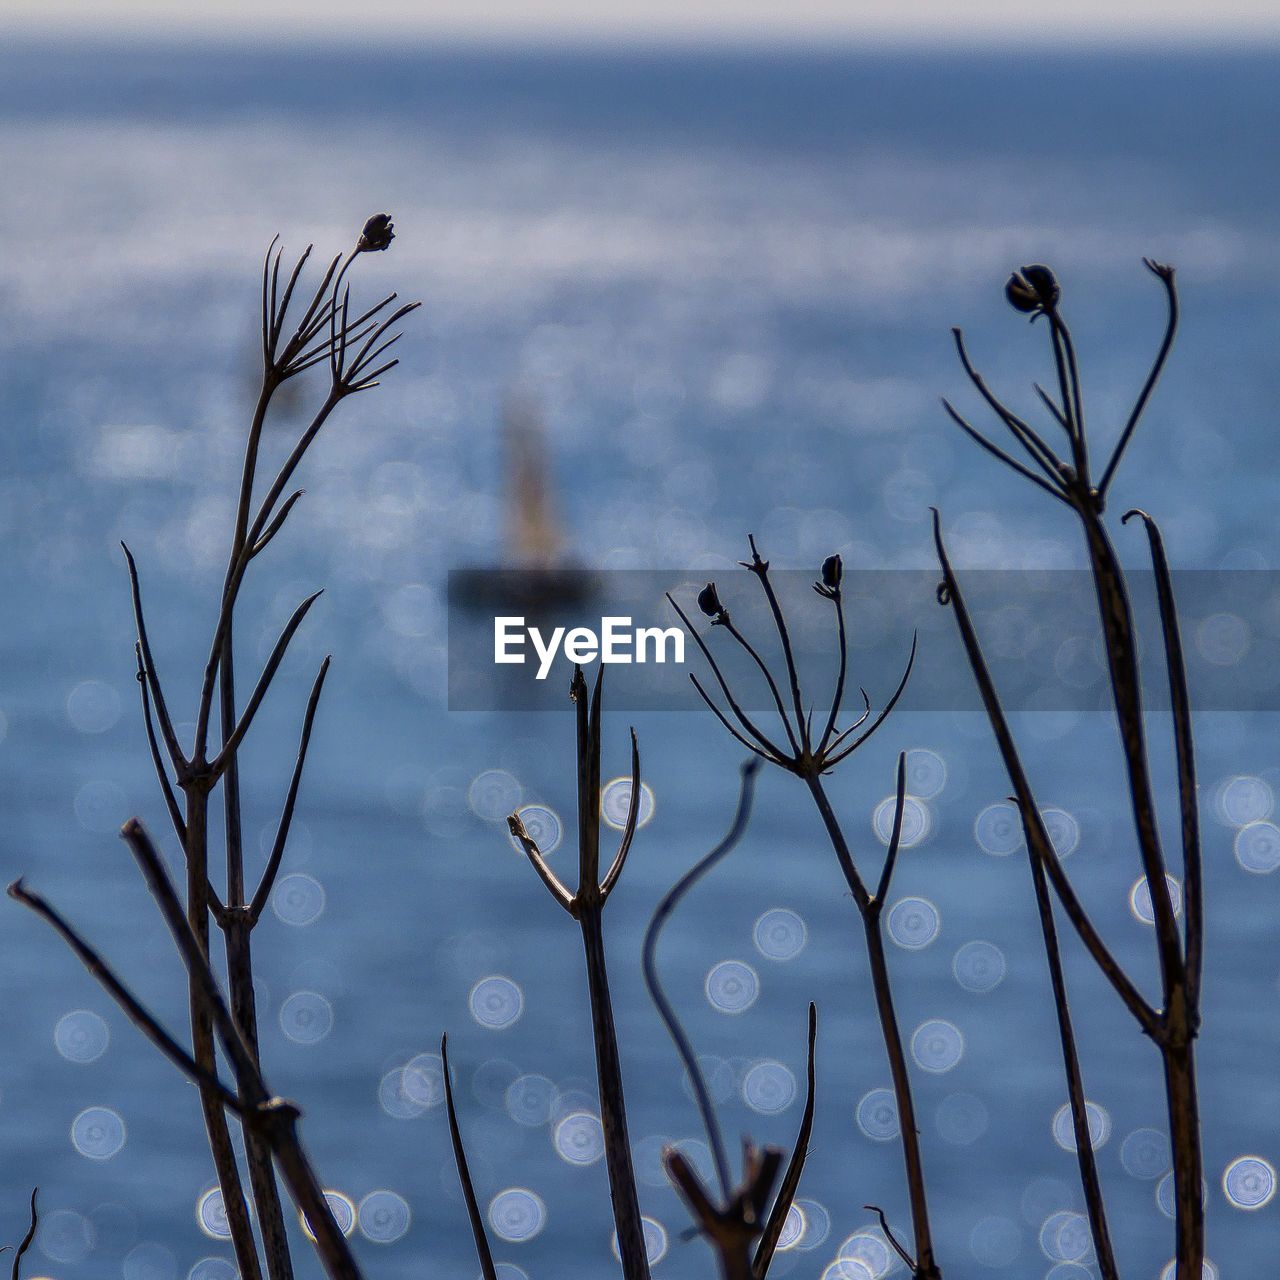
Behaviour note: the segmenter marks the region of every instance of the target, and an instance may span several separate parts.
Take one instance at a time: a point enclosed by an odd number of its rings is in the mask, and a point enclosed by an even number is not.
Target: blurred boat
[[[543,422],[534,404],[527,396],[511,395],[502,414],[506,529],[504,559],[498,567],[458,569],[450,577],[450,597],[467,608],[490,611],[496,607],[527,615],[584,603],[597,596],[600,586],[596,573],[578,565],[566,550],[566,540],[556,510]]]

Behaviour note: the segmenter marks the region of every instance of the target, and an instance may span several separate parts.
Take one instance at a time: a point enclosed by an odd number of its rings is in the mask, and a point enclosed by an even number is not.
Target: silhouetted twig
[[[710,666],[731,713],[726,715],[694,676],[690,677],[697,691],[732,736],[759,757],[800,778],[809,789],[862,922],[874,996],[898,1109],[917,1260],[914,1274],[918,1280],[941,1280],[934,1256],[924,1173],[906,1056],[894,1006],[880,917],[899,848],[905,789],[905,763],[900,758],[896,827],[874,895],[866,884],[854,860],[843,829],[828,798],[821,778],[866,742],[886,720],[904,690],[916,656],[915,637],[901,680],[881,711],[862,729],[870,714],[870,702],[863,690],[863,713],[842,731],[837,726],[843,707],[847,661],[847,640],[843,607],[843,564],[838,554],[827,558],[814,588],[818,595],[832,602],[836,610],[839,651],[839,673],[822,735],[815,741],[804,701],[788,624],[769,575],[769,562],[763,559],[751,537],[751,559],[742,564],[759,581],[770,610],[782,650],[791,705],[789,712],[765,663],[733,622],[713,583],[707,583],[697,602],[713,628],[722,628],[744,649],[764,676],[791,750],[782,750],[743,710],[708,645],[673,598],[668,598]]]
[[[816,1047],[817,1025],[816,1005],[811,1002],[808,1009],[808,1027],[806,1085],[806,1100],[796,1141],[779,1189],[753,1258],[752,1271],[755,1280],[763,1280],[767,1273],[796,1195],[807,1158],[814,1119],[816,1098]]]
[[[648,1280],[649,1266],[628,1134],[625,1098],[606,962],[603,929],[603,910],[620,877],[638,822],[641,787],[638,748],[634,730],[631,734],[632,758],[630,806],[617,853],[603,880],[599,870],[601,806],[601,695],[603,668],[601,664],[590,700],[581,667],[576,667],[570,693],[575,705],[577,734],[578,888],[571,893],[554,873],[516,813],[508,818],[510,831],[557,902],[579,923],[584,949],[591,1008],[600,1107],[611,1199],[625,1280]]]
[[[1165,287],[1169,314],[1162,344],[1098,484],[1091,483],[1079,368],[1073,340],[1060,311],[1061,291],[1051,270],[1039,264],[1012,275],[1005,292],[1016,310],[1047,322],[1059,385],[1059,404],[1037,388],[1072,447],[1070,461],[1058,457],[989,391],[969,359],[958,329],[956,341],[969,380],[1026,450],[1044,465],[1057,495],[1076,513],[1084,534],[1106,654],[1114,712],[1119,731],[1140,858],[1150,896],[1160,973],[1162,1009],[1153,1010],[1111,955],[1069,885],[1045,832],[959,587],[945,553],[938,516],[934,514],[935,539],[944,577],[940,600],[953,606],[964,645],[1017,798],[1033,863],[1046,876],[1082,941],[1142,1028],[1158,1045],[1163,1061],[1174,1170],[1177,1280],[1199,1280],[1204,1254],[1201,1153],[1194,1048],[1200,1020],[1199,1000],[1203,937],[1203,893],[1190,712],[1175,601],[1158,527],[1140,511],[1151,545],[1165,645],[1178,765],[1186,909],[1186,942],[1179,931],[1158,829],[1148,759],[1135,627],[1125,577],[1102,521],[1107,490],[1168,356],[1177,327],[1178,307],[1173,269],[1148,259],[1143,262]],[[1051,925],[1045,929],[1079,1145],[1088,1138],[1074,1049]],[[1103,1275],[1115,1274],[1095,1170],[1082,1158],[1081,1171]],[[1041,906],[1042,927],[1052,913]]]
[[[207,1024],[213,1027],[235,1075],[236,1091],[232,1093],[192,1055],[187,1054],[128,990],[78,933],[46,901],[15,883],[8,892],[51,924],[132,1021],[208,1096],[240,1116],[246,1128],[272,1152],[298,1209],[316,1240],[317,1251],[331,1280],[362,1280],[343,1233],[338,1227],[298,1137],[297,1121],[301,1113],[295,1104],[273,1096],[264,1081],[255,1056],[236,1023],[156,849],[140,823],[132,819],[121,831],[172,935]]]
[[[816,1007],[809,1004],[808,1031],[807,1100],[798,1137],[780,1189],[769,1211],[770,1196],[784,1153],[774,1146],[760,1150],[744,1138],[742,1178],[732,1185],[722,1133],[697,1056],[657,973],[656,948],[660,933],[677,906],[691,888],[739,843],[749,820],[759,762],[750,758],[742,767],[739,799],[731,825],[717,845],[678,880],[659,903],[649,924],[643,946],[643,972],[650,995],[676,1047],[690,1081],[714,1160],[720,1194],[713,1198],[679,1150],[669,1146],[662,1155],[667,1172],[694,1219],[699,1234],[703,1234],[716,1252],[722,1280],[764,1280],[797,1189],[807,1156],[815,1103]]]
[[[452,1146],[483,1280],[497,1280],[496,1271],[481,1212],[470,1173],[455,1107],[448,1056],[447,1034],[441,1038],[441,1054],[446,1106]]]
[[[677,905],[693,886],[740,842],[749,820],[758,770],[757,761],[751,760],[742,766],[739,801],[729,829],[716,846],[678,880],[658,904],[647,928],[642,949],[643,974],[650,996],[680,1055],[691,1085],[712,1153],[722,1195],[727,1197],[731,1187],[726,1149],[700,1064],[675,1011],[661,984],[656,965],[656,947],[661,931]]]
[[[15,1251],[11,1271],[11,1280],[20,1280],[20,1274],[21,1262],[34,1240],[37,1230],[39,1220],[37,1210],[38,1188],[33,1188],[30,1199],[30,1224],[27,1232]],[[10,1246],[0,1247],[0,1254],[7,1250]]]
[[[268,900],[283,857],[328,659],[321,668],[307,705],[298,753],[265,875],[251,895],[245,888],[238,752],[316,594],[303,601],[286,624],[243,708],[237,708],[234,681],[235,608],[249,565],[279,534],[303,492],[286,492],[305,455],[340,403],[371,386],[397,361],[380,359],[399,335],[391,331],[417,304],[394,306],[396,295],[389,295],[352,319],[347,272],[359,255],[385,250],[395,235],[388,214],[369,219],[352,250],[333,258],[298,313],[290,308],[312,250],[308,246],[281,285],[283,251],[277,237],[268,248],[261,277],[262,378],[249,429],[226,573],[195,712],[193,739],[188,753],[179,741],[152,650],[137,563],[128,547],[124,547],[137,635],[136,656],[148,748],[169,817],[183,847],[186,869],[186,923],[199,956],[209,955],[210,915],[225,933],[231,1016],[243,1049],[256,1069],[258,1042],[250,938]],[[241,1280],[261,1280],[261,1265],[227,1119],[225,1089],[217,1082],[214,1020],[218,1006],[201,987],[199,968],[188,962],[192,1047],[189,1057],[134,1005],[130,1012],[151,1037],[199,1085],[207,1133]],[[278,1140],[279,1120],[268,1125],[241,1110],[247,1163],[269,1280],[293,1280],[293,1267],[272,1161],[273,1154],[291,1187],[307,1196],[309,1170],[300,1166],[295,1142]],[[260,496],[258,474],[263,435],[275,393],[287,380],[326,362],[330,372],[328,392]],[[222,784],[227,872],[225,901],[209,880],[209,804]],[[338,1231],[322,1195],[305,1212],[329,1266],[346,1265],[332,1237]],[[99,973],[105,972],[99,959],[48,905],[17,887],[15,895],[43,914]],[[221,733],[215,750],[209,741],[216,694]],[[250,1079],[244,1066],[237,1077]]]

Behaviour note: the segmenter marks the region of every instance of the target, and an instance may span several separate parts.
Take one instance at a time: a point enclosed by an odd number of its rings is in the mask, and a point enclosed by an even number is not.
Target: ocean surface
[[[1276,569],[1280,279],[1278,54],[721,54],[52,48],[8,41],[0,54],[0,739],[0,873],[48,894],[175,1030],[185,1027],[185,984],[160,920],[115,830],[136,813],[160,836],[166,826],[140,727],[122,537],[138,557],[155,653],[177,721],[189,725],[216,609],[254,377],[259,262],[269,239],[336,254],[383,208],[397,220],[391,252],[359,262],[355,292],[422,298],[383,387],[343,405],[304,467],[305,497],[254,572],[238,617],[243,682],[300,598],[324,585],[246,745],[244,783],[250,874],[264,866],[314,668],[333,653],[281,889],[255,938],[265,1067],[271,1086],[304,1106],[304,1137],[326,1184],[358,1209],[354,1243],[372,1278],[476,1275],[431,1058],[449,1031],[463,1125],[507,1280],[576,1280],[616,1273],[594,1104],[587,1001],[577,932],[508,841],[502,813],[537,804],[548,827],[574,810],[573,719],[564,713],[448,713],[445,574],[503,559],[502,405],[518,394],[544,419],[561,521],[576,559],[588,567],[733,572],[751,532],[775,566],[812,570],[838,550],[848,570],[933,566],[927,508],[937,505],[961,568],[1080,568],[1084,547],[1069,513],[977,451],[943,416],[942,394],[988,425],[950,345],[957,323],[995,386],[1028,412],[1051,369],[1045,340],[1004,304],[1004,278],[1025,261],[1053,264],[1079,343],[1095,453],[1114,440],[1163,329],[1163,299],[1141,256],[1178,265],[1185,321],[1168,371],[1114,486],[1112,511],[1140,504],[1162,522],[1172,562],[1187,569]],[[939,1256],[947,1277],[1083,1278],[1075,1160],[1054,1138],[1064,1079],[1025,858],[1008,836],[1007,783],[980,715],[899,713],[830,780],[858,862],[875,879],[897,752],[910,749],[913,839],[895,874],[892,973],[914,1077]],[[818,1114],[794,1242],[772,1274],[856,1280],[875,1203],[904,1231],[907,1207],[880,1043],[854,909],[803,787],[776,771],[764,774],[747,838],[674,916],[659,953],[665,981],[708,1068],[727,1136],[791,1143],[803,1103],[805,1002],[819,1005]],[[216,1280],[229,1276],[197,1101],[43,925],[8,902],[0,912],[0,1240],[18,1240],[36,1183],[45,1219],[27,1275]],[[1280,932],[1280,831],[1270,824],[1280,769],[1273,714],[1206,712],[1198,719],[1209,939],[1201,1063],[1210,1255],[1224,1280],[1265,1275],[1280,1246]],[[633,719],[653,803],[605,922],[633,1136],[661,1277],[706,1277],[713,1265],[657,1165],[663,1142],[704,1140],[674,1052],[642,987],[639,944],[657,900],[729,824],[741,751],[691,696],[685,710],[605,716],[605,778],[625,773]],[[1070,987],[1122,1274],[1155,1280],[1171,1254],[1159,1061],[1073,939],[1065,941]],[[1130,900],[1139,872],[1113,725],[1101,714],[1021,713],[1015,720],[1035,787],[1098,927],[1147,992],[1155,992],[1154,938]],[[1172,867],[1178,873],[1168,717],[1155,687],[1150,737]],[[268,429],[268,455],[282,457],[319,387],[304,384]],[[1146,568],[1145,538],[1115,526],[1126,562]],[[881,704],[898,669],[853,672]],[[299,1232],[299,1274],[320,1274]],[[572,876],[571,832],[552,862]]]

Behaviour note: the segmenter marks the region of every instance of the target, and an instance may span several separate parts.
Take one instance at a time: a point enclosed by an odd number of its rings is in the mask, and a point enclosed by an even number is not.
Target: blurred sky
[[[267,32],[362,41],[411,32],[425,37],[491,40],[591,40],[810,42],[826,40],[961,44],[1070,42],[1075,43],[1238,43],[1280,35],[1280,7],[1272,0],[1123,0],[964,0],[761,0],[569,0],[431,0],[367,0],[355,7],[340,0],[206,0],[198,6],[167,0],[0,0],[0,28],[138,37],[196,33],[223,37]]]

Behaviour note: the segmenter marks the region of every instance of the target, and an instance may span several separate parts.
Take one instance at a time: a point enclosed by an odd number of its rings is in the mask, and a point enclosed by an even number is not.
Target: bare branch
[[[180,778],[184,775],[189,763],[183,753],[177,739],[164,697],[148,639],[141,599],[139,580],[135,561],[127,545],[120,542],[126,558],[131,588],[133,607],[138,644],[142,654],[146,676],[150,689],[163,740],[169,753],[171,761]]]
[[[752,1272],[755,1280],[763,1280],[767,1273],[798,1188],[807,1158],[815,1111],[815,1060],[817,1025],[815,1003],[809,1002],[808,1011],[807,1091],[805,1106],[799,1130],[792,1154],[753,1259]]]
[[[786,760],[762,750],[748,740],[733,726],[716,705],[693,673],[689,673],[689,678],[704,702],[720,722],[737,742],[760,758],[781,767],[789,767]]]
[[[1061,501],[1067,501],[1059,488],[1031,470],[976,430],[954,407],[947,399],[943,398],[941,402],[946,412],[961,429],[984,450],[1039,487]]]
[[[273,346],[278,343],[297,282],[313,250],[313,245],[308,244],[296,261],[292,270],[279,306],[275,309],[272,321],[273,329]]]
[[[379,342],[394,325],[421,306],[420,302],[415,301],[398,307],[393,313],[378,324],[357,353],[348,370],[348,381],[353,381],[377,359],[378,355],[401,336],[396,335],[385,343]]]
[[[303,1150],[297,1132],[298,1109],[291,1103],[271,1097],[253,1053],[236,1024],[223,997],[204,950],[189,923],[156,850],[139,821],[130,820],[121,833],[131,849],[176,944],[202,1008],[212,1022],[236,1075],[242,1114],[269,1143],[294,1198],[314,1236],[323,1262],[333,1280],[361,1280],[359,1271]]]
[[[120,833],[134,855],[148,888],[156,900],[165,923],[173,937],[184,965],[201,998],[236,1075],[238,1085],[247,1105],[258,1106],[270,1097],[261,1080],[255,1057],[235,1024],[220,991],[206,952],[192,930],[181,903],[150,837],[137,819],[129,819]]]
[[[753,561],[743,566],[756,575],[766,595],[779,637],[784,657],[797,723],[797,732],[801,734],[805,749],[810,745],[804,728],[805,722],[798,671],[795,661],[787,624],[768,575],[769,563],[760,557],[753,535],[749,535],[749,542]]]
[[[574,911],[575,896],[568,890],[551,869],[536,844],[528,834],[518,814],[513,813],[507,819],[510,832],[520,844],[541,879],[556,900],[571,915]]]
[[[30,1200],[30,1224],[27,1232],[16,1250],[12,1265],[11,1280],[20,1280],[20,1267],[23,1258],[33,1243],[37,1230],[39,1219],[37,1209],[38,1186],[32,1189]]]
[[[323,588],[305,599],[296,609],[283,630],[270,656],[236,727],[211,765],[211,773],[216,778],[225,768],[227,763],[234,755],[249,729],[256,714],[285,655],[290,641],[313,604],[323,593]]]
[[[755,760],[749,760],[741,767],[741,783],[738,804],[729,829],[719,843],[684,875],[659,903],[647,929],[643,946],[643,972],[648,991],[673,1041],[686,1069],[711,1147],[723,1196],[728,1199],[730,1192],[730,1180],[724,1142],[705,1081],[690,1042],[658,978],[656,962],[656,947],[660,932],[680,901],[703,875],[735,847],[745,831],[750,815],[758,766]]]
[[[280,268],[283,252],[283,244],[280,244],[275,253],[271,271],[270,294],[270,302],[264,316],[264,321],[268,326],[269,333],[274,333],[275,328],[274,319],[277,313]],[[268,355],[267,364],[271,363],[275,351],[270,351]]]
[[[331,662],[331,657],[326,656],[314,681],[305,712],[297,755],[283,809],[267,864],[249,907],[250,928],[260,918],[272,891],[284,853],[295,808],[315,716],[322,690]]]
[[[1150,259],[1144,259],[1144,264],[1162,283],[1166,291],[1168,310],[1166,329],[1161,345],[1145,382],[1098,486],[1099,494],[1104,497],[1162,371],[1172,347],[1179,323],[1179,303],[1173,268]]]
[[[1148,536],[1156,581],[1170,692],[1177,764],[1184,871],[1185,959],[1188,998],[1193,1018],[1198,1018],[1203,952],[1204,921],[1202,856],[1198,806],[1196,765],[1189,694],[1179,623],[1171,576],[1160,530],[1153,519],[1143,511],[1134,508],[1123,516],[1124,523],[1136,515],[1142,519]]]
[[[29,889],[19,880],[9,886],[7,894],[49,923],[81,962],[89,973],[117,1003],[132,1023],[188,1078],[215,1093],[224,1106],[237,1113],[243,1111],[239,1099],[214,1076],[199,1066],[187,1051],[170,1035],[121,982],[102,958],[46,899]]]
[[[917,1264],[898,1241],[890,1228],[883,1210],[878,1206],[868,1204],[863,1206],[867,1210],[876,1214],[887,1241],[902,1260],[913,1276],[917,1270]]]
[[[637,738],[633,727],[630,731],[632,748],[631,789],[628,811],[618,851],[600,886],[602,899],[607,900],[620,876],[632,843],[637,826],[641,794],[640,764]]]
[[[913,632],[913,638],[907,664],[895,690],[883,709],[865,732],[838,754],[833,757],[823,758],[823,772],[840,763],[866,742],[884,722],[893,710],[905,689],[913,667],[918,645],[918,632]]]
[[[1019,807],[1028,850],[1037,907],[1050,975],[1068,1090],[1080,1177],[1096,1256],[1102,1280],[1119,1280],[1111,1241],[1089,1122],[1085,1091],[1070,1011],[1055,922],[1043,863],[1033,852],[1038,838],[1027,813]]]
[[[1089,475],[1087,440],[1084,425],[1084,412],[1075,349],[1069,330],[1055,307],[1048,312],[1052,345],[1063,403],[1067,410],[1068,432],[1071,441],[1075,471],[1083,484]]]
[[[336,255],[332,258],[324,275],[313,292],[312,297],[284,353],[285,360],[301,349],[328,320],[334,305],[335,295],[331,290],[331,283],[336,290],[335,272],[339,280],[354,258],[354,254]]]
[[[785,758],[785,753],[757,728],[735,700],[724,676],[701,635],[694,627],[683,610],[671,595],[667,593],[668,600],[695,641],[715,676],[723,694],[738,723],[768,753],[766,757],[781,761]]]
[[[172,824],[180,842],[185,846],[186,836],[186,827],[162,757],[156,735],[151,709],[146,670],[140,643],[135,643],[135,654],[138,668],[136,678],[139,685],[145,730],[154,767]]]
[[[497,1275],[481,1212],[470,1173],[456,1112],[450,1072],[446,1034],[442,1036],[441,1045],[446,1107],[452,1145],[460,1183],[468,1213],[474,1242],[483,1280],[497,1280]]]
[[[937,509],[933,512],[935,544],[944,577],[945,602],[952,605],[971,667],[1008,774],[1016,792],[1019,807],[1026,816],[1032,852],[1041,861],[1071,923],[1093,959],[1145,1032],[1156,1037],[1159,1033],[1159,1015],[1149,1005],[1106,946],[1074,892],[1054,852],[1006,720],[958,582],[945,551]]]
[[[604,667],[602,662],[598,667],[590,699],[581,665],[575,664],[569,695],[575,705],[578,854],[578,886],[575,903],[579,907],[598,900],[599,884],[601,714],[601,698]]]
[[[830,744],[843,699],[847,668],[847,636],[844,609],[843,593],[838,584],[830,596],[835,606],[837,620],[839,661],[837,678],[828,717],[817,748],[818,754],[825,752]]]
[[[274,311],[268,295],[270,266],[273,252],[280,241],[280,235],[276,234],[271,241],[264,256],[261,286],[261,342],[264,365],[270,367],[273,360],[273,344],[272,340]]]
[[[1060,462],[1057,456],[1044,440],[1021,418],[1006,407],[990,390],[970,359],[964,342],[962,330],[953,327],[952,333],[962,365],[973,386],[1051,481],[1057,481],[1060,471]]]
[[[1182,950],[1160,839],[1147,749],[1141,683],[1137,662],[1136,635],[1123,571],[1099,515],[1093,508],[1081,506],[1079,513],[1086,537],[1100,621],[1107,656],[1113,704],[1126,767],[1129,796],[1143,870],[1147,878],[1153,912],[1163,994],[1167,1006],[1174,988],[1184,980]]]
[[[888,893],[900,845],[905,808],[906,782],[906,753],[899,753],[897,773],[895,811],[891,835],[879,883],[870,907],[877,912],[881,911]]]
[[[750,643],[725,613],[720,624],[749,655],[763,676],[773,698],[776,709],[793,752],[800,753],[800,743],[796,732],[792,727],[779,690],[771,673],[756,649]]]
[[[1044,389],[1040,384],[1032,382],[1033,388],[1042,402],[1060,426],[1070,434],[1072,430],[1071,424],[1061,408]]]
[[[304,496],[305,491],[300,489],[290,495],[285,501],[271,522],[249,551],[249,557],[253,558],[260,554],[272,540],[280,530],[296,502]]]

